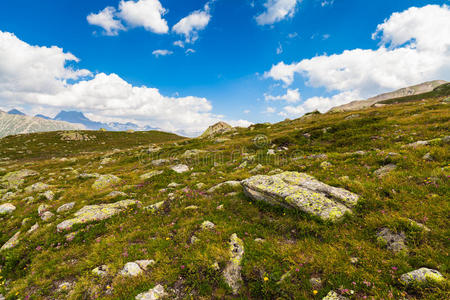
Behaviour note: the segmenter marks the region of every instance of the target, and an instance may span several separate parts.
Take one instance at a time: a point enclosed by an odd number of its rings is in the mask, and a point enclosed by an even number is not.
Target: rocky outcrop
[[[61,223],[57,225],[57,231],[66,231],[71,229],[74,225],[79,224],[83,224],[91,222],[96,222],[107,219],[111,218],[113,216],[118,214],[129,207],[135,205],[140,205],[141,202],[134,200],[124,200],[109,204],[91,205],[86,206],[81,209],[74,214],[74,218],[66,220]]]
[[[24,169],[22,170],[16,171],[8,173],[1,179],[2,184],[9,188],[16,188],[24,182],[25,178],[38,175],[38,172],[32,170]]]
[[[377,234],[377,241],[381,244],[387,247],[387,249],[392,251],[394,252],[407,251],[407,247],[405,242],[406,238],[406,235],[402,232],[398,233],[394,233],[392,232],[387,228],[382,228]]]
[[[232,290],[233,294],[237,295],[241,287],[242,282],[241,271],[241,263],[244,253],[244,245],[242,240],[238,238],[234,232],[230,239],[230,260],[227,265],[223,273],[225,281],[229,286]]]
[[[121,182],[121,179],[118,177],[113,175],[107,174],[109,175],[102,175],[96,180],[92,186],[93,189],[99,191],[113,187]]]
[[[221,134],[232,131],[233,129],[234,128],[230,125],[224,122],[219,122],[209,127],[200,137],[203,138],[208,138]]]
[[[359,196],[344,189],[333,187],[319,181],[312,176],[304,173],[290,172],[284,172],[273,176],[258,175],[242,181],[242,185],[246,194],[251,198],[255,200],[264,201],[270,204],[279,205],[286,207],[294,208],[321,218],[323,220],[336,221],[346,213],[351,213],[351,207],[355,206],[359,200]]]

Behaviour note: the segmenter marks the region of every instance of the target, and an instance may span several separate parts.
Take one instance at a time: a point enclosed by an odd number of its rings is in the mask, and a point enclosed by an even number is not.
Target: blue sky
[[[54,114],[61,109],[73,109],[82,111],[99,120],[111,119],[137,121],[173,131],[185,130],[190,134],[195,134],[211,123],[220,119],[243,125],[253,122],[280,121],[287,117],[294,118],[314,109],[326,111],[332,106],[423,81],[435,79],[450,80],[448,60],[450,46],[448,1],[384,0],[375,1],[345,0],[326,1],[320,0],[253,0],[180,1],[152,0],[127,1],[121,5],[119,0],[74,1],[66,0],[42,0],[38,1],[1,1],[0,6],[0,32],[13,34],[18,41],[10,38],[0,39],[0,48],[15,49],[7,43],[44,47],[54,46],[62,50],[55,54],[36,53],[33,49],[24,50],[21,59],[26,62],[46,63],[57,72],[44,75],[63,78],[47,91],[51,79],[34,84],[31,89],[12,82],[0,86],[0,108],[7,109],[14,106],[32,113]],[[427,34],[440,36],[442,63],[429,62],[431,42]],[[10,58],[13,54],[4,49],[0,53],[0,77],[9,75],[16,60]],[[406,61],[398,65],[403,71],[390,73],[389,67],[391,59],[397,62],[405,47],[414,66],[405,67]],[[159,92],[138,90],[124,95],[116,85],[124,88],[124,82],[133,87],[157,88]],[[375,73],[392,75],[391,79],[372,78],[370,64],[365,65],[364,60],[373,60]],[[120,29],[108,29],[105,24],[106,11],[108,7],[115,25],[120,24]],[[207,18],[189,20],[198,25],[197,30],[189,22],[176,26],[183,18],[193,14]],[[66,69],[90,71],[90,73],[66,76]],[[74,54],[79,63],[62,57],[61,52]],[[357,49],[373,53],[350,53],[345,57],[340,54]],[[36,77],[36,69],[19,76],[24,80],[31,74]],[[101,104],[106,97],[115,98],[116,102]],[[93,84],[73,87],[82,80]],[[379,30],[376,38],[371,37],[383,23],[387,25]],[[145,9],[133,8],[140,1]],[[105,93],[95,99],[98,89]],[[51,56],[60,61],[52,65]],[[170,118],[180,118],[184,120],[171,122]],[[180,40],[184,47],[173,45]],[[397,18],[391,18],[395,12],[401,14]],[[96,78],[96,74],[104,74],[105,78]],[[164,101],[173,101],[167,108]],[[334,74],[345,70],[347,74]],[[433,32],[423,33],[424,28]],[[335,81],[324,77],[336,77]],[[381,48],[389,53],[381,53]]]

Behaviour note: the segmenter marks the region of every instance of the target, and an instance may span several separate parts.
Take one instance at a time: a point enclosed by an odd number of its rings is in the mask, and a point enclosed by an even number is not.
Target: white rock
[[[109,273],[109,269],[107,265],[102,265],[98,267],[97,267],[92,270],[92,273],[97,276],[103,277],[107,275]]]
[[[156,262],[153,260],[139,260],[135,261],[136,265],[137,263],[141,269],[145,271],[149,268],[147,267],[154,265]]]
[[[16,210],[16,207],[10,203],[7,203],[0,205],[0,215],[9,214],[10,214]]]
[[[154,288],[149,290],[148,292],[142,293],[136,296],[135,299],[138,300],[153,300],[162,299],[162,298],[167,296],[167,294],[164,290],[164,287],[161,285],[159,284],[154,287]]]
[[[120,271],[120,275],[125,276],[130,276],[134,277],[139,275],[143,273],[143,271],[136,262],[129,262],[125,264],[124,268]]]
[[[54,214],[52,212],[48,211],[44,212],[41,216],[41,219],[45,222],[46,222],[53,218],[54,216]]]
[[[67,203],[61,206],[57,209],[57,213],[61,213],[63,212],[70,211],[75,206],[75,202],[69,202],[71,203]]]
[[[213,229],[215,226],[215,224],[209,221],[204,221],[201,225],[201,229],[205,230],[209,229]]]
[[[181,174],[182,173],[188,172],[189,171],[189,167],[185,165],[181,164],[177,165],[176,165],[170,168],[177,173]]]
[[[38,215],[41,216],[41,215],[49,210],[50,206],[46,204],[41,204],[38,208]]]

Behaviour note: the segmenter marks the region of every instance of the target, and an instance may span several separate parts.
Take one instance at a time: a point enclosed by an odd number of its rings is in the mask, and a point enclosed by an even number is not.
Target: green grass
[[[9,299],[46,299],[55,298],[84,299],[131,299],[157,284],[163,284],[167,290],[174,289],[181,299],[228,299],[233,298],[221,275],[229,259],[228,242],[231,234],[236,233],[244,242],[245,252],[242,264],[243,287],[236,299],[320,299],[331,290],[353,290],[352,299],[387,299],[392,298],[447,299],[450,295],[447,284],[416,289],[405,288],[398,280],[401,274],[422,267],[437,268],[447,279],[449,274],[448,241],[450,155],[449,144],[438,140],[430,146],[404,149],[405,144],[420,140],[430,140],[447,136],[450,125],[449,106],[433,96],[422,105],[413,102],[349,113],[317,114],[309,117],[272,124],[260,124],[228,134],[230,141],[217,144],[213,140],[193,139],[183,140],[176,136],[159,133],[132,133],[86,132],[97,136],[95,141],[73,142],[61,141],[58,133],[33,134],[10,137],[0,140],[0,155],[11,159],[0,162],[0,177],[10,171],[27,168],[39,171],[38,176],[28,178],[22,187],[41,181],[52,185],[57,197],[50,204],[52,213],[62,204],[75,201],[76,205],[73,211],[61,215],[46,225],[37,215],[37,207],[46,201],[36,198],[35,202],[27,204],[21,190],[11,201],[18,209],[10,216],[1,217],[0,244],[4,243],[18,230],[24,232],[38,221],[41,226],[34,234],[21,240],[17,247],[0,253],[1,277],[0,292]],[[226,180],[243,180],[253,175],[249,171],[259,163],[264,166],[263,174],[275,169],[306,172],[331,185],[345,188],[362,196],[353,214],[337,224],[328,224],[303,213],[250,200],[240,189],[224,188],[211,195],[204,192],[209,188]],[[116,202],[128,197],[107,198],[108,190],[97,192],[90,188],[95,179],[79,179],[74,170],[83,173],[113,174],[122,178],[122,183],[115,188],[142,202],[144,206],[166,200],[164,208],[154,214],[136,207],[108,220],[78,227],[81,231],[71,242],[65,242],[64,233],[56,233],[56,225],[85,205]],[[377,242],[376,231],[383,227],[405,232],[410,254],[393,254]],[[114,276],[125,263],[141,259],[153,259],[157,262],[145,275],[131,279]],[[381,179],[372,174],[375,170],[389,163],[396,163],[397,169]],[[326,170],[320,167],[321,159],[311,160],[303,157],[319,153],[327,154],[332,167]],[[111,276],[99,278],[91,274],[91,269],[107,263],[111,270]],[[179,157],[188,149],[204,149],[207,153],[193,159],[185,160]],[[193,171],[177,175],[167,167],[177,163],[187,163]],[[64,281],[75,281],[76,285],[70,294],[59,293],[56,286]],[[431,233],[424,233],[409,225],[407,218],[423,223],[431,229]],[[243,162],[242,153],[256,154],[256,161],[250,162],[246,168],[236,169]],[[166,166],[153,167],[151,159],[178,157]],[[324,284],[315,296],[309,278],[319,276]],[[152,170],[164,170],[162,174],[143,182],[139,176]],[[272,145],[289,148],[273,157],[265,154]],[[163,150],[155,154],[147,154],[144,147],[157,142]],[[217,225],[213,231],[200,231],[200,224],[207,219]],[[267,136],[266,142],[255,144],[252,140],[259,135]],[[172,181],[182,184],[179,188],[163,191]],[[115,162],[99,166],[105,156],[111,157]],[[429,152],[434,161],[426,161],[421,158]],[[278,284],[281,277],[289,270],[291,275]],[[350,257],[357,257],[360,261],[355,265],[350,262]],[[198,210],[184,210],[189,205],[199,206]],[[194,234],[200,241],[194,244],[189,241]],[[345,120],[350,114],[360,114],[357,118]],[[200,181],[207,186],[201,189],[195,187]],[[216,261],[220,266],[219,272],[212,266]],[[352,154],[360,150],[366,151],[365,155]],[[258,243],[254,238],[262,238],[266,242]],[[169,191],[176,195],[168,201]],[[398,156],[389,156],[388,152],[397,152]],[[31,219],[22,226],[23,218]],[[61,161],[62,157],[73,158]]]

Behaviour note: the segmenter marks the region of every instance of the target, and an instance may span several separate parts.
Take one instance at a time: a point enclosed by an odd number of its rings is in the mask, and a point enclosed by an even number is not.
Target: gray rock
[[[322,282],[321,278],[317,277],[311,277],[309,281],[312,287],[317,290],[321,288],[322,288]]]
[[[344,300],[348,299],[348,298],[338,294],[336,292],[332,291],[331,291],[323,298],[321,299],[324,300]]]
[[[125,193],[120,191],[113,191],[106,196],[109,198],[115,198],[120,196],[121,197],[125,197],[129,196]]]
[[[251,170],[250,171],[251,174],[256,174],[258,173],[264,168],[263,165],[259,164],[256,166],[256,167]]]
[[[356,205],[359,199],[359,196],[344,189],[330,186],[319,181],[313,177],[305,173],[289,172],[285,172],[271,176],[258,175],[242,181],[242,185],[246,194],[251,198],[255,200],[264,201],[271,204],[294,208],[299,210],[319,217],[324,220],[336,221],[340,218],[347,212],[351,212],[350,208]]]
[[[75,202],[71,202],[60,206],[57,210],[57,213],[61,213],[66,212],[72,210],[75,205]]]
[[[112,187],[119,184],[121,181],[122,180],[118,177],[113,175],[107,174],[109,175],[102,175],[96,180],[92,186],[93,189],[99,191],[101,191]]]
[[[222,183],[221,183],[208,189],[207,193],[213,193],[219,189],[226,186],[229,187],[233,188],[237,188],[241,186],[241,182],[239,181],[227,181]]]
[[[244,253],[244,245],[242,240],[238,238],[234,232],[230,239],[230,249],[229,247],[230,255],[230,260],[224,270],[223,274],[225,281],[229,286],[231,288],[234,295],[237,295],[241,287],[242,282],[241,271],[241,263]]]
[[[203,154],[207,152],[204,150],[193,149],[191,150],[186,150],[183,155],[180,156],[183,158],[193,158],[199,156],[201,154]]]
[[[50,186],[44,183],[40,182],[39,182],[25,188],[25,193],[29,193],[40,192],[46,190],[50,188]]]
[[[431,154],[432,153],[427,153],[421,158],[424,160],[428,161],[432,161],[434,160]]]
[[[401,232],[397,234],[392,232],[387,228],[382,228],[377,234],[377,238],[378,242],[384,245],[386,245],[387,249],[392,251],[394,252],[407,251],[408,249],[405,243],[406,238],[405,233]]]
[[[27,232],[27,234],[30,234],[37,230],[39,228],[39,224],[37,223],[35,223]]]
[[[140,176],[140,179],[143,180],[147,180],[155,176],[162,174],[164,172],[161,170],[153,170],[153,171],[146,173]]]
[[[383,177],[397,168],[398,167],[394,164],[389,164],[387,165],[382,167],[378,169],[374,172],[374,175],[378,177],[378,178],[382,178]]]
[[[38,208],[38,214],[40,217],[43,213],[48,211],[50,207],[49,205],[45,204],[41,204]]]
[[[54,214],[52,212],[48,211],[45,212],[40,216],[42,221],[47,222],[51,220],[54,216]]]
[[[94,268],[92,271],[93,274],[100,277],[104,277],[108,275],[109,271],[110,271],[107,265],[101,265],[101,266]]]
[[[161,201],[156,203],[145,207],[144,209],[152,212],[155,212],[162,208],[163,204],[164,206],[165,201]]]
[[[100,174],[96,173],[91,174],[89,173],[82,173],[78,175],[78,178],[83,179],[97,178],[100,177]]]
[[[165,292],[165,291],[163,286],[159,284],[154,287],[154,288],[149,290],[148,292],[142,293],[136,296],[135,299],[138,300],[154,300],[161,299],[169,295]]]
[[[10,203],[6,203],[1,205],[0,206],[0,215],[10,214],[16,210],[16,207]]]
[[[166,159],[156,159],[158,160],[154,160],[150,163],[152,163],[152,165],[157,166],[161,166],[168,163],[170,161]]]
[[[320,166],[322,169],[327,169],[333,166],[330,162],[326,161],[325,161],[321,163]]]
[[[157,263],[153,260],[139,260],[135,261],[136,265],[137,263],[138,265],[142,270],[147,271],[148,267],[153,265]]]
[[[429,145],[429,141],[418,141],[411,143],[404,146],[407,147],[416,148],[420,146],[424,146]]]
[[[35,171],[26,169],[21,170],[8,173],[1,178],[1,180],[6,187],[9,188],[16,188],[20,185],[24,183],[25,178],[38,175],[39,173]]]
[[[70,282],[66,282],[68,281],[64,282],[63,281],[60,285],[59,283],[58,290],[60,292],[67,292],[69,291],[73,288],[74,284]]]
[[[187,172],[189,171],[189,167],[185,165],[181,164],[177,164],[179,165],[176,165],[172,167],[171,166],[171,170],[175,171],[175,172],[180,174],[183,173]]]
[[[143,273],[143,271],[139,266],[137,263],[133,262],[127,262],[124,267],[120,272],[119,274],[123,276],[129,276],[134,277],[139,275]]]
[[[123,200],[111,204],[89,205],[84,207],[75,213],[75,217],[71,219],[66,220],[61,223],[57,225],[57,231],[64,231],[69,230],[76,224],[83,224],[91,222],[97,222],[103,220],[108,219],[118,214],[129,207],[135,205],[141,205],[141,202],[134,200]]]
[[[47,191],[43,193],[40,195],[49,201],[52,201],[53,200],[55,196],[54,192],[50,191]]]
[[[0,248],[0,252],[1,251],[13,248],[19,243],[20,231],[17,232]]]
[[[204,221],[201,225],[201,229],[206,230],[210,229],[214,229],[215,228],[215,224],[209,221]]]
[[[307,156],[307,159],[313,159],[311,160],[318,159],[323,160],[328,159],[328,156],[325,154],[313,154],[315,155],[311,155]]]
[[[405,274],[401,275],[400,280],[403,284],[408,285],[419,285],[423,284],[425,285],[429,283],[440,283],[444,282],[445,279],[441,273],[436,270],[425,268],[421,268],[416,270],[415,270]]]

